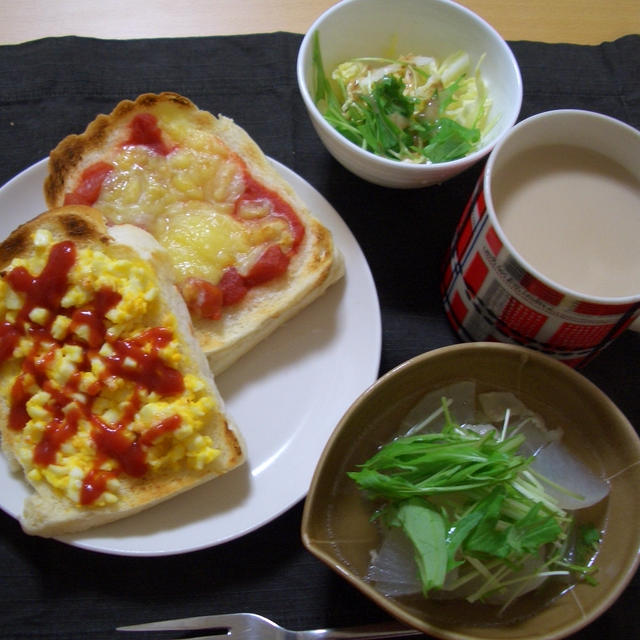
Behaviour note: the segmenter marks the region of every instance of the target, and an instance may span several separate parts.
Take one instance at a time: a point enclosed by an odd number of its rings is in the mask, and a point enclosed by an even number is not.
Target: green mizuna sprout
[[[591,526],[574,527],[574,513],[559,506],[557,500],[546,492],[545,485],[550,483],[530,466],[535,456],[525,453],[526,436],[517,424],[511,426],[509,409],[505,413],[502,425],[458,425],[450,415],[450,401],[442,397],[442,405],[420,424],[380,448],[370,459],[348,474],[376,505],[374,516],[387,531],[399,529],[411,544],[421,592],[428,597],[438,590],[459,591],[470,602],[485,601],[502,594],[501,601],[504,605],[522,593],[538,585],[548,576],[559,575],[593,582],[594,567],[590,563],[599,542],[599,532]],[[427,425],[436,415],[445,424],[439,431],[430,430]]]

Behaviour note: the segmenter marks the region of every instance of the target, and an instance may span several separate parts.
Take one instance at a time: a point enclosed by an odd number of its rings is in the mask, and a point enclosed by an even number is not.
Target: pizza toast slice
[[[245,460],[244,444],[220,397],[205,356],[193,334],[189,312],[174,284],[172,268],[165,252],[147,232],[133,225],[106,226],[99,211],[82,205],[70,205],[44,213],[19,227],[0,244],[0,428],[2,449],[13,469],[22,472],[34,491],[25,500],[21,523],[27,533],[48,536],[80,531],[131,515],[239,467]]]
[[[110,114],[100,114],[82,134],[66,136],[50,154],[48,175],[43,189],[49,207],[78,203],[93,206],[103,213],[108,225],[127,223],[146,229],[167,251],[173,263],[175,281],[190,310],[196,335],[216,375],[315,299],[344,274],[344,263],[330,231],[313,216],[299,196],[277,171],[246,131],[229,119],[198,109],[187,97],[167,92],[159,94],[144,94],[133,100],[121,101]]]

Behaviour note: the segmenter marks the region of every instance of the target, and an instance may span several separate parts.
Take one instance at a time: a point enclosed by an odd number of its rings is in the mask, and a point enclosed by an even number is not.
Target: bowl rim
[[[485,636],[481,632],[474,634],[452,631],[402,610],[392,601],[351,573],[348,567],[334,558],[311,538],[309,531],[318,484],[327,455],[345,424],[358,409],[360,405],[377,392],[390,379],[413,367],[420,366],[423,362],[452,354],[479,349],[496,353],[511,353],[525,357],[568,377],[570,383],[583,388],[616,417],[616,423],[640,453],[640,437],[630,421],[604,391],[578,371],[543,353],[518,345],[493,342],[470,342],[443,346],[417,355],[397,365],[381,376],[359,395],[347,409],[335,427],[320,457],[304,502],[300,531],[303,545],[311,553],[372,600],[387,613],[424,632],[446,640],[484,640]],[[589,625],[611,607],[632,580],[640,565],[640,529],[635,538],[635,554],[632,561],[625,566],[600,602],[587,614],[564,623],[553,632],[531,637],[537,640],[559,640],[579,631]]]
[[[450,0],[429,0],[432,4],[444,5],[458,12],[477,24],[495,39],[509,63],[509,68],[514,74],[517,95],[517,99],[512,101],[513,115],[504,122],[503,131],[498,135],[473,152],[461,158],[445,162],[420,164],[405,162],[383,157],[360,147],[340,134],[325,120],[312,97],[305,78],[305,59],[311,48],[313,35],[327,17],[339,12],[344,6],[359,3],[367,0],[342,0],[321,14],[307,30],[299,47],[296,63],[296,74],[299,91],[308,111],[315,114],[314,126],[319,126],[324,134],[342,142],[350,152],[368,159],[382,168],[401,170],[418,175],[429,169],[463,169],[477,162],[489,154],[494,147],[499,143],[518,120],[523,100],[523,83],[520,68],[513,52],[505,40],[493,26],[476,13],[464,6]]]

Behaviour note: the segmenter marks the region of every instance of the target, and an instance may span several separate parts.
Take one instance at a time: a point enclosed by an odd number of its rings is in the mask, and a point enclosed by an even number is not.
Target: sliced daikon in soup
[[[426,394],[410,411],[401,423],[401,432],[407,435],[423,432],[440,432],[446,423],[442,404],[445,397],[449,408],[451,418],[459,424],[474,423],[476,414],[476,387],[474,382],[470,381],[458,382]]]
[[[386,531],[383,541],[378,551],[374,552],[368,572],[367,579],[374,583],[380,592],[389,597],[421,593],[421,584],[418,576],[413,547],[407,537],[400,529],[392,528]]]
[[[560,441],[553,441],[539,450],[529,468],[541,475],[540,479],[547,494],[555,498],[560,507],[567,510],[575,510],[584,508],[594,505],[607,496],[609,492],[609,485],[607,481],[597,476],[581,462],[572,455]]]

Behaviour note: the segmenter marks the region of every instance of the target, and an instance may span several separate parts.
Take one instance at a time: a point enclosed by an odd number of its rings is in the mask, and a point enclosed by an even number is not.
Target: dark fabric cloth
[[[438,289],[440,264],[458,218],[482,167],[476,166],[444,185],[413,191],[399,191],[369,185],[347,172],[328,155],[310,125],[296,86],[295,65],[301,35],[280,33],[202,38],[112,41],[70,37],[46,39],[0,48],[0,185],[47,154],[64,135],[80,132],[99,112],[109,112],[119,100],[166,89],[185,94],[201,108],[233,117],[269,155],[304,177],[332,203],[355,235],[369,261],[380,298],[383,327],[381,373],[419,353],[456,342],[444,316]],[[213,613],[254,611],[296,629],[379,621],[386,615],[302,548],[299,535],[301,503],[259,530],[222,546],[178,556],[154,558],[115,557],[80,550],[62,543],[25,536],[12,518],[0,512],[0,638],[116,639],[115,626],[139,621]],[[581,108],[602,112],[640,128],[640,36],[630,36],[596,46],[510,42],[521,67],[525,91],[521,117],[554,108]],[[640,426],[640,335],[627,333],[582,372],[608,394],[636,426]],[[640,580],[637,575],[619,599],[602,617],[574,637],[582,640],[637,637],[636,604],[640,598]]]

